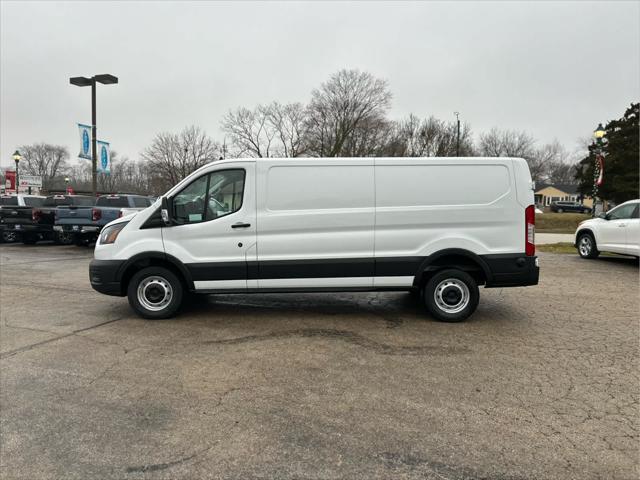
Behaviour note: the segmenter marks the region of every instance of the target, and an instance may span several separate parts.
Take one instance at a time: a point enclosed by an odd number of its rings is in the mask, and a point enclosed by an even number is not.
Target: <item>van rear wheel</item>
[[[175,315],[182,303],[184,289],[180,280],[172,271],[162,267],[147,267],[134,274],[129,283],[127,290],[129,303],[136,313],[145,319],[160,319],[169,318]]]
[[[438,272],[429,279],[424,288],[424,301],[429,312],[438,320],[446,322],[459,322],[465,320],[476,310],[479,300],[479,290],[476,282],[468,273],[455,269],[449,269]]]

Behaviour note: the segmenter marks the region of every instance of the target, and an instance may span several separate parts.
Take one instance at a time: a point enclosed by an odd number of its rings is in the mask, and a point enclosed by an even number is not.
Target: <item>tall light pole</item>
[[[456,115],[457,125],[457,132],[456,151],[456,156],[459,157],[460,155],[460,127],[459,112],[454,112],[455,117]]]
[[[594,132],[595,144],[594,180],[592,197],[593,199],[592,217],[595,217],[598,188],[600,186],[604,167],[604,159],[602,147],[603,147],[603,139],[606,133],[604,128],[600,122]],[[603,210],[604,208],[604,200],[603,202]]]
[[[18,150],[16,150],[12,156],[15,162],[15,186],[16,196],[19,192],[19,163],[22,157]]]
[[[92,110],[92,189],[94,197],[97,195],[97,137],[96,114],[96,83],[109,84],[118,84],[118,78],[109,74],[100,74],[89,78],[87,77],[74,77],[70,78],[70,84],[81,87],[87,86],[91,86]]]

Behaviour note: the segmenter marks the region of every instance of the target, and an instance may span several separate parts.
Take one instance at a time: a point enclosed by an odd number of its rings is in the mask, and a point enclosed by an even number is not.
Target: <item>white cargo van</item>
[[[473,313],[479,301],[478,286],[495,287],[537,285],[539,272],[534,243],[534,198],[529,170],[525,160],[508,158],[312,158],[280,159],[229,159],[205,165],[179,183],[149,208],[133,216],[113,221],[102,230],[89,271],[92,288],[105,294],[127,296],[133,309],[144,318],[166,318],[175,314],[188,293],[236,293],[406,290],[420,293],[431,316],[444,321],[461,321]]]

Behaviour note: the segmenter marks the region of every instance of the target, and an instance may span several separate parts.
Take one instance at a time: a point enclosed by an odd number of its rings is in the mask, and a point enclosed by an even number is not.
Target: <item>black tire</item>
[[[479,290],[476,282],[468,273],[455,269],[447,269],[436,273],[428,280],[424,288],[424,302],[431,315],[441,322],[460,322],[466,319],[476,310],[479,300]]]
[[[28,245],[35,245],[38,239],[37,235],[27,233],[22,235],[22,243]]]
[[[20,239],[19,238],[18,234],[14,231],[3,231],[1,241],[7,243],[12,243],[16,242]]]
[[[588,232],[585,232],[580,234],[577,241],[577,245],[578,253],[581,258],[590,259],[594,259],[598,257],[600,253],[597,248],[597,245],[595,239],[592,234]]]
[[[56,232],[54,235],[54,241],[56,244],[63,245],[69,245],[73,243],[74,241],[73,236],[71,233],[67,232]]]
[[[147,319],[163,319],[173,317],[181,306],[184,294],[184,287],[179,278],[171,271],[163,267],[152,266],[143,269],[134,274],[129,283],[127,289],[129,304],[138,315]],[[146,287],[141,287],[145,282],[149,282]],[[144,289],[140,292],[141,298],[138,294],[140,287]],[[155,304],[158,309],[149,308]]]
[[[81,235],[75,235],[73,238],[73,242],[75,246],[83,247],[88,246],[89,242],[88,238]]]

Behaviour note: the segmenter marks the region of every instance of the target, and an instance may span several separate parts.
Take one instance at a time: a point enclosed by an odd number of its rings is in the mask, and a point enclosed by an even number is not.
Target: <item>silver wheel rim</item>
[[[434,300],[437,306],[444,312],[451,314],[458,313],[466,308],[470,301],[470,295],[469,290],[466,284],[460,280],[455,278],[450,278],[442,281],[437,285],[434,294]]]
[[[139,285],[137,291],[137,298],[140,304],[146,309],[150,311],[160,311],[167,307],[173,297],[173,290],[170,283],[164,278],[160,276],[150,276],[142,280]]]
[[[4,240],[5,242],[10,243],[15,242],[16,240],[16,233],[14,232],[6,232],[3,234]]]
[[[579,248],[580,254],[583,256],[587,256],[591,253],[592,247],[592,242],[589,236],[584,236],[580,239]]]

